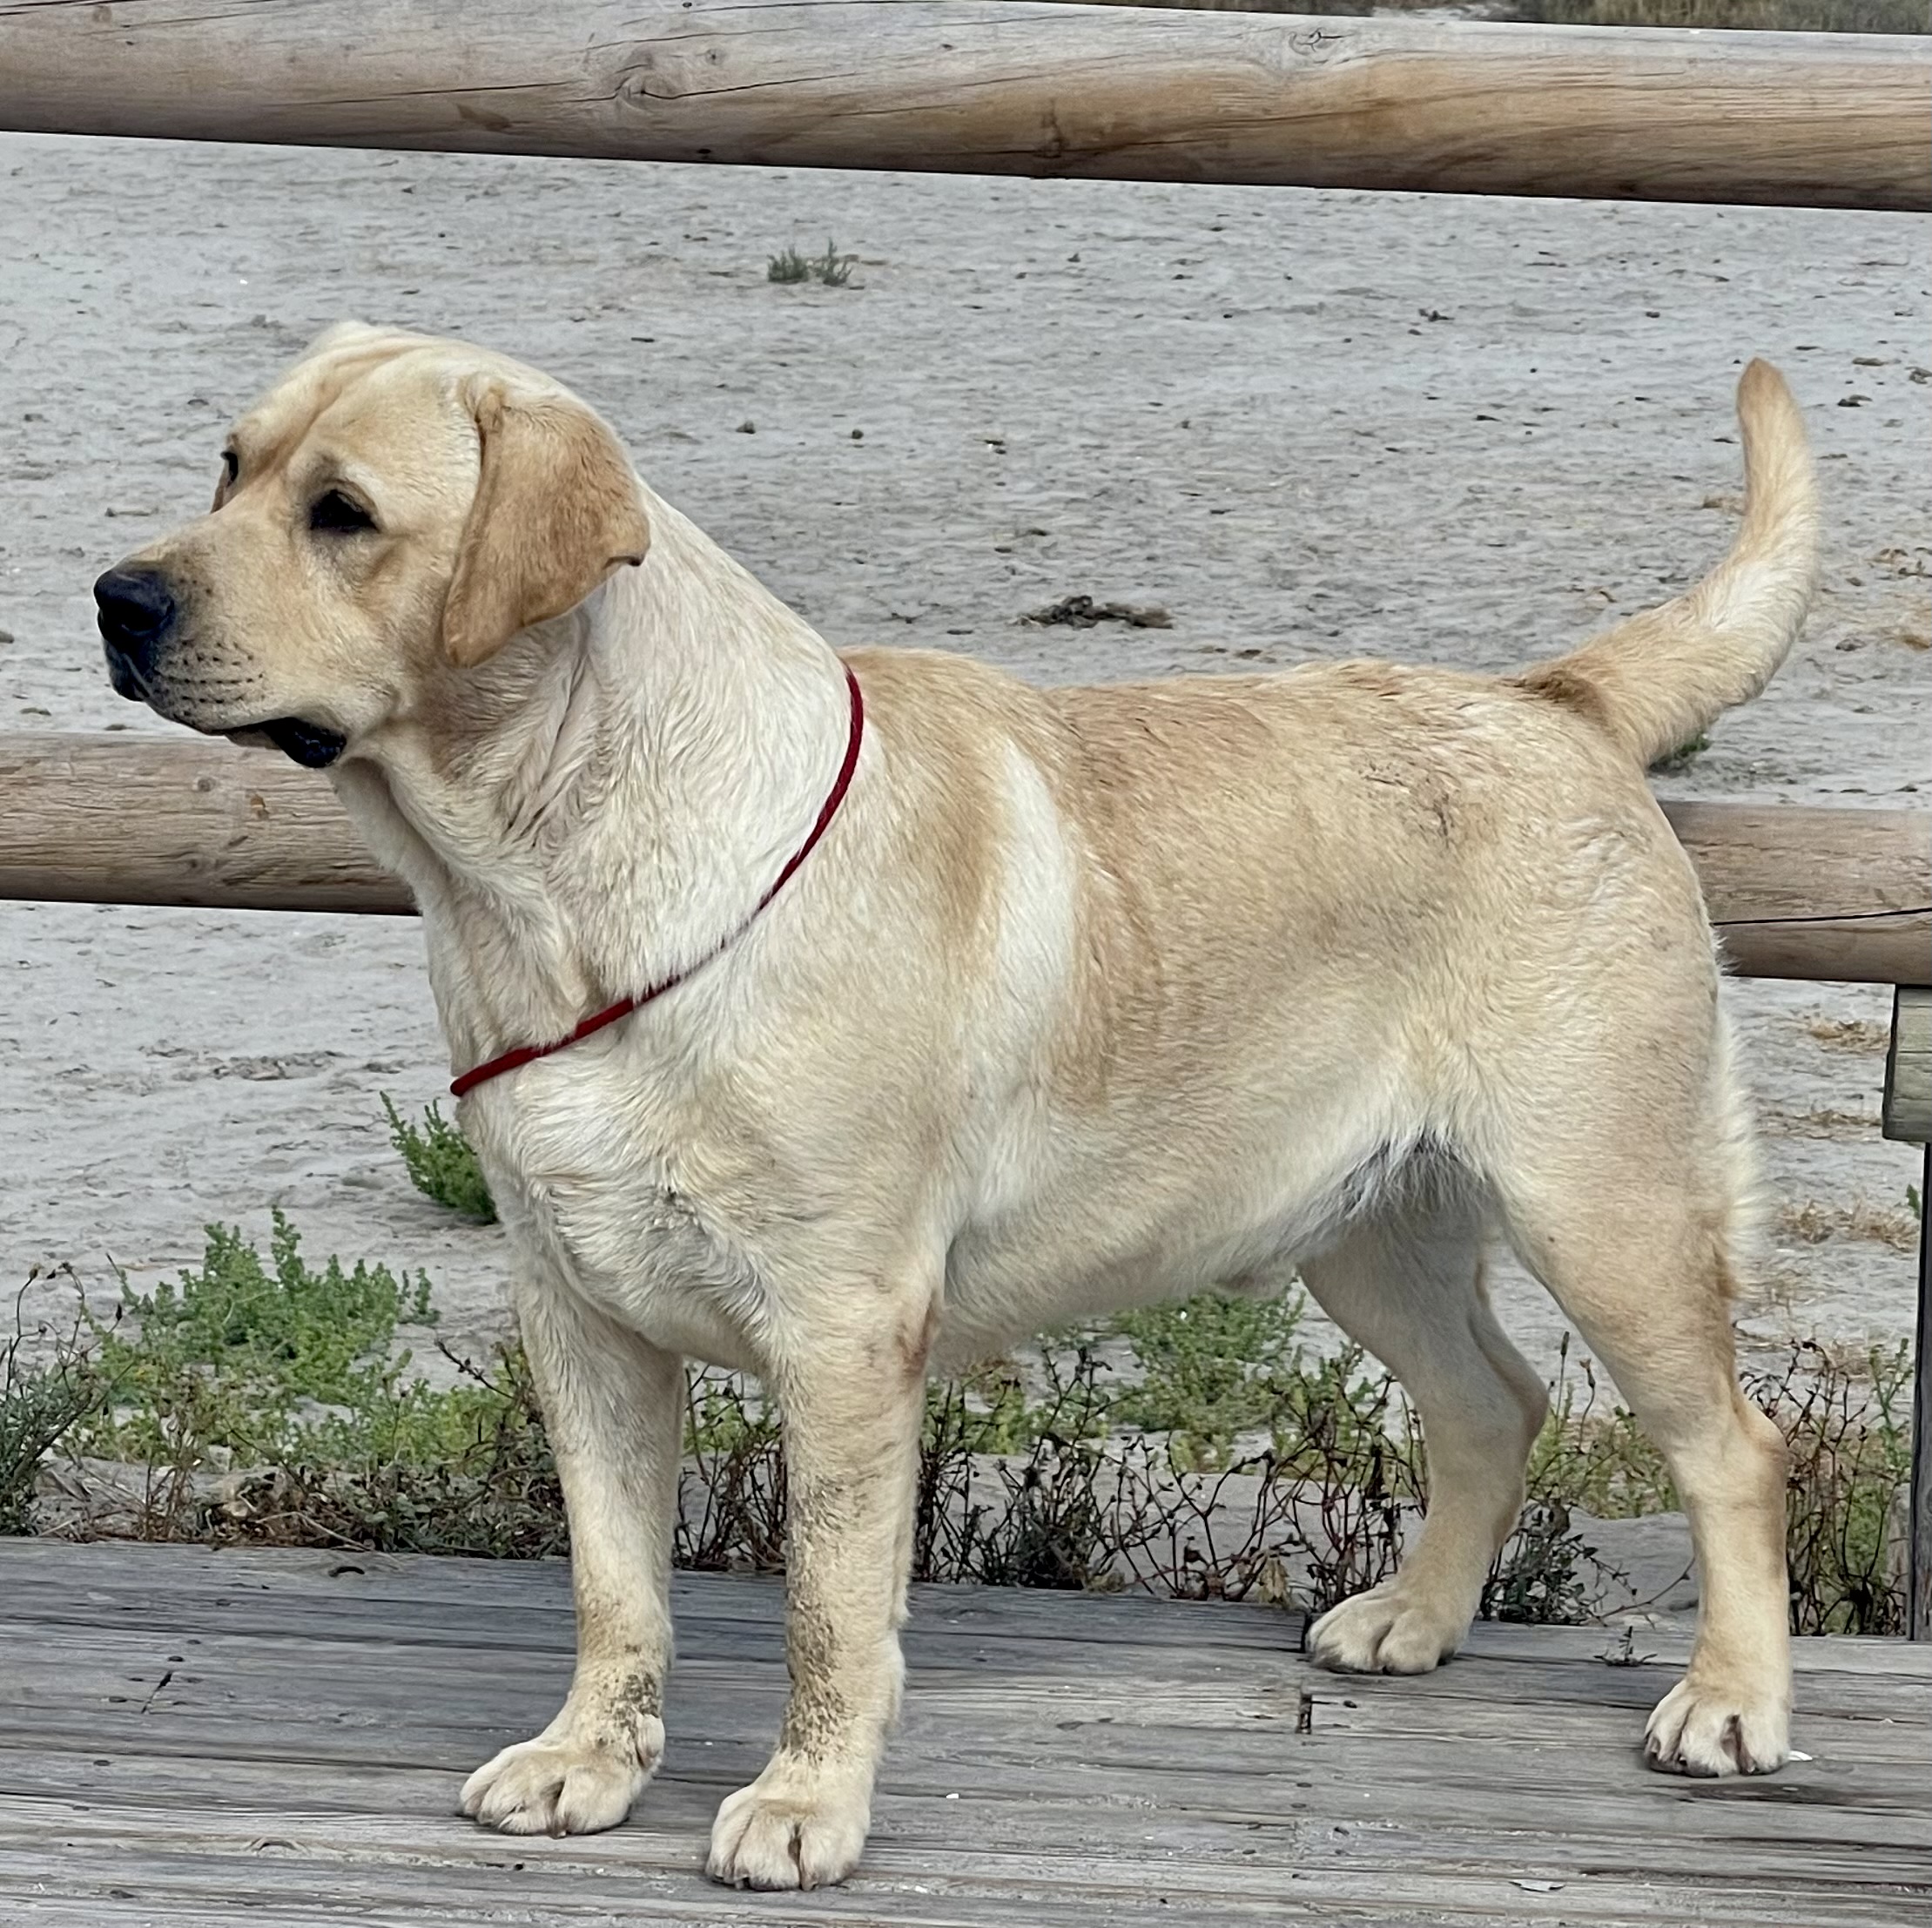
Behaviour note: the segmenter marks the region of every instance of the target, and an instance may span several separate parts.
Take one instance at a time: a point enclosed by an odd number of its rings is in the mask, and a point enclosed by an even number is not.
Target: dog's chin
[[[343,735],[296,717],[269,719],[246,728],[224,731],[231,741],[244,746],[266,746],[275,748],[297,763],[307,768],[328,768],[342,755],[347,739]]]

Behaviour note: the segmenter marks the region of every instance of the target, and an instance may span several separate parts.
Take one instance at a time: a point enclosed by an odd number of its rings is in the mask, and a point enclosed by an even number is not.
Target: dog
[[[769,1890],[837,1883],[859,1861],[879,1756],[899,1700],[916,1447],[926,1379],[1060,1323],[1208,1288],[1268,1291],[1292,1278],[1402,1379],[1425,1428],[1431,1498],[1421,1538],[1396,1577],[1332,1608],[1307,1635],[1313,1658],[1335,1669],[1420,1673],[1454,1653],[1519,1506],[1546,1393],[1490,1310],[1484,1253],[1505,1239],[1572,1318],[1664,1454],[1690,1520],[1704,1581],[1694,1653],[1646,1731],[1653,1766],[1702,1776],[1774,1770],[1789,1753],[1782,1439],[1737,1387],[1729,1308],[1753,1197],[1753,1150],[1697,880],[1645,783],[1646,765],[1762,688],[1799,633],[1816,573],[1814,483],[1801,414],[1779,374],[1754,361],[1738,388],[1749,501],[1733,550],[1700,585],[1553,660],[1500,679],[1357,660],[1256,675],[1042,691],[959,656],[831,647],[636,476],[611,428],[555,381],[473,346],[347,323],[329,331],[234,424],[212,510],[130,556],[95,585],[113,687],[168,718],[323,767],[374,852],[413,887],[470,1139],[508,1230],[514,1304],[560,1471],[574,1552],[576,1670],[558,1716],[470,1776],[462,1810],[508,1833],[593,1831],[623,1821],[659,1761],[685,1358],[756,1372],[781,1408],[789,1472],[788,1702],[770,1764],[717,1814],[707,1870],[719,1882]]]

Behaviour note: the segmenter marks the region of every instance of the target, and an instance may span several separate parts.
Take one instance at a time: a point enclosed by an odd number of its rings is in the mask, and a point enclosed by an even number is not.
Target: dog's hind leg
[[[1410,1673],[1430,1670],[1457,1648],[1475,1614],[1493,1556],[1514,1527],[1523,1501],[1525,1466],[1547,1407],[1544,1386],[1497,1324],[1483,1284],[1484,1218],[1479,1200],[1455,1197],[1417,1199],[1355,1227],[1336,1249],[1302,1267],[1304,1282],[1325,1311],[1395,1373],[1421,1415],[1428,1464],[1429,1504],[1420,1540],[1394,1578],[1332,1608],[1310,1628],[1307,1644],[1317,1662],[1337,1669]]]
[[[1703,1776],[1771,1771],[1788,1758],[1790,1662],[1785,1551],[1786,1449],[1777,1426],[1743,1397],[1735,1377],[1730,1255],[1742,1176],[1741,1136],[1721,1065],[1703,1132],[1678,1132],[1665,1105],[1623,1119],[1624,1129],[1593,1129],[1586,1144],[1564,1128],[1561,1107],[1547,1111],[1529,1156],[1498,1185],[1514,1244],[1580,1331],[1665,1458],[1689,1520],[1702,1581],[1699,1629],[1686,1675],[1651,1716],[1646,1756],[1659,1770]]]

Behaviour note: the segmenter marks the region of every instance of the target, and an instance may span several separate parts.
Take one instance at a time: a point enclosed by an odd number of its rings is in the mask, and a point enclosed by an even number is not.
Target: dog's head
[[[330,330],[232,427],[212,511],[123,560],[94,585],[109,673],[117,692],[201,731],[271,740],[298,761],[320,767],[416,704],[452,671],[481,664],[521,630],[573,609],[619,564],[642,561],[650,535],[636,480],[612,431],[568,390],[518,364],[466,345],[347,323]]]

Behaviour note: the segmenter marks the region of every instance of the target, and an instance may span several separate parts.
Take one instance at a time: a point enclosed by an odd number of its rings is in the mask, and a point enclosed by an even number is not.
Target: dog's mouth
[[[266,744],[279,750],[299,765],[310,768],[325,768],[333,764],[345,751],[346,736],[296,717],[268,719],[250,726],[224,732],[234,742],[246,745]]]

